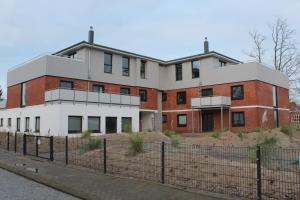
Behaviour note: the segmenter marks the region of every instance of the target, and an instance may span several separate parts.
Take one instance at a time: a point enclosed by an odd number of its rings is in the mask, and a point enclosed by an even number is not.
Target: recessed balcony
[[[231,104],[231,98],[226,96],[212,96],[210,97],[204,97],[192,98],[191,101],[192,108],[205,108],[222,107],[229,107]]]
[[[0,109],[6,109],[7,100],[3,99],[0,99]]]
[[[138,96],[121,95],[119,94],[105,93],[97,92],[85,91],[66,89],[59,88],[57,89],[50,90],[45,92],[45,102],[59,102],[63,101],[68,102],[77,102],[90,103],[109,104],[128,105],[135,106],[139,106],[140,104],[140,97]]]

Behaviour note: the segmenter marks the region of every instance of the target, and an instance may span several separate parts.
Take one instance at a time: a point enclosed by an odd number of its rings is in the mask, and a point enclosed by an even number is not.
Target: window
[[[35,132],[39,133],[40,131],[40,117],[35,117]]]
[[[177,92],[177,104],[186,104],[186,92],[184,91],[182,92]]]
[[[26,83],[22,83],[21,86],[21,105],[19,106],[24,107],[26,106]]]
[[[167,115],[162,115],[162,123],[167,123]]]
[[[120,94],[123,95],[130,95],[130,88],[128,88],[122,87],[120,90]]]
[[[177,117],[177,127],[185,127],[187,124],[187,115],[185,114],[178,114]]]
[[[278,107],[277,91],[277,86],[272,86],[272,95],[273,103],[273,107]]]
[[[100,117],[90,116],[88,118],[88,130],[92,132],[93,133],[98,133],[102,132],[100,130]]]
[[[128,132],[128,133],[132,132],[132,118],[130,117],[122,117],[122,132]]]
[[[20,131],[20,120],[22,119],[18,118],[17,117],[16,126],[17,131]]]
[[[7,125],[9,127],[11,127],[11,118],[8,118]]]
[[[112,54],[108,53],[104,53],[104,73],[110,73],[111,75],[112,71]]]
[[[278,109],[274,109],[273,113],[274,117],[274,127],[277,128],[279,127],[279,121],[278,116],[279,118],[278,113]]]
[[[178,81],[182,80],[182,64],[180,63],[175,65],[176,71],[176,81]]]
[[[238,85],[236,86],[232,86],[231,89],[231,99],[234,100],[240,100],[244,98],[244,94],[243,85]]]
[[[225,61],[219,60],[220,66],[221,67],[226,66],[227,63]]]
[[[68,133],[81,133],[82,131],[82,117],[80,116],[69,116],[68,119]]]
[[[122,57],[122,75],[125,76],[129,76],[130,72],[129,62],[129,58],[127,57]]]
[[[25,119],[25,132],[29,132],[30,124],[30,119],[31,118],[27,117]]]
[[[213,89],[211,88],[205,88],[207,89],[202,89],[201,92],[202,97],[209,97],[213,96]]]
[[[104,91],[104,86],[103,85],[93,84],[92,89],[93,92],[103,93]]]
[[[71,89],[69,90],[73,89],[73,81],[60,80],[60,88],[65,89]]]
[[[71,52],[73,53],[70,53],[66,56],[69,58],[70,58],[74,59],[76,54],[78,53],[76,52]]]
[[[200,61],[198,60],[194,60],[196,61],[192,61],[192,78],[194,79],[195,78],[199,78],[200,71],[199,73],[200,69]]]
[[[144,102],[148,101],[147,100],[147,90],[141,89],[139,92],[140,96],[140,100]]]
[[[168,93],[164,92],[162,94],[162,101],[164,101],[162,102],[167,101],[167,94]]]
[[[140,73],[140,77],[141,79],[145,79],[146,77],[146,61],[142,60],[141,59]]]
[[[243,126],[245,125],[245,121],[244,112],[232,112],[232,126],[236,127]]]
[[[0,121],[0,127],[3,127],[3,118],[1,118]]]

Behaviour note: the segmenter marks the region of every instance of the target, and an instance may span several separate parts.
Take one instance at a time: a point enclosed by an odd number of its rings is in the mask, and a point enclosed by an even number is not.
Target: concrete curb
[[[28,179],[38,183],[42,184],[59,191],[81,199],[88,200],[102,200],[97,197],[91,194],[89,194],[83,191],[79,188],[76,188],[68,187],[64,185],[50,179],[40,174],[38,175],[33,174],[32,172],[28,172],[17,168],[0,162],[0,168]]]

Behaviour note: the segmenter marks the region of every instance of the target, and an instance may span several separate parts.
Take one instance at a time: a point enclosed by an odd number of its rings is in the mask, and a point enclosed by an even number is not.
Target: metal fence
[[[2,133],[0,136],[0,148],[21,153],[25,155],[30,155],[43,157],[58,163],[73,165],[89,168],[99,172],[125,177],[130,177],[148,180],[174,186],[185,189],[190,188],[197,190],[223,194],[230,196],[249,199],[300,199],[300,174],[299,163],[300,149],[287,149],[263,147],[224,147],[183,144],[174,145],[168,142],[147,142],[142,144],[142,148],[139,152],[132,151],[132,142],[123,140],[119,141],[96,137],[85,138],[73,137],[49,137],[23,136],[18,134]],[[35,142],[40,139],[44,141],[39,142]]]

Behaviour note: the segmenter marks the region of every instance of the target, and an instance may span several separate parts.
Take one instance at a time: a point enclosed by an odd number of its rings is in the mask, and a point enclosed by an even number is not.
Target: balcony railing
[[[140,104],[140,97],[136,96],[122,95],[118,94],[106,93],[97,92],[85,91],[66,89],[63,89],[59,88],[58,89],[50,90],[45,92],[45,102],[64,101],[79,102],[94,103],[113,104],[126,105],[139,106]]]
[[[213,96],[211,97],[204,97],[192,98],[191,103],[193,108],[201,108],[218,107],[227,107],[231,105],[231,98],[226,96]]]
[[[6,109],[7,100],[3,99],[0,99],[0,109]]]

